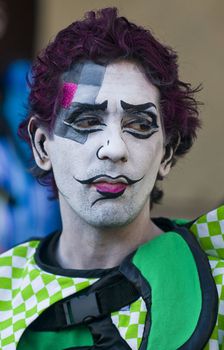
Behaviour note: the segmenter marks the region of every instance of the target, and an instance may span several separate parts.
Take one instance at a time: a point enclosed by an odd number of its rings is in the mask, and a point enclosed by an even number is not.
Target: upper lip
[[[104,182],[113,184],[120,183],[128,184],[128,182],[126,178],[119,176],[121,177],[112,178],[105,176],[101,176],[103,177],[100,177],[92,181],[94,182],[91,183],[95,184],[96,183],[100,183]]]
[[[131,185],[135,183],[141,181],[144,176],[138,179],[132,179],[124,175],[112,176],[104,174],[102,174],[83,180],[79,179],[74,177],[75,180],[82,184],[91,184],[103,182],[112,183],[123,183],[129,185]]]

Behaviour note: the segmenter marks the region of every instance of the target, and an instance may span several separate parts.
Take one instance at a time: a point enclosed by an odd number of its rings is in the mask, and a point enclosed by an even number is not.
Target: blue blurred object
[[[10,129],[11,135],[16,145],[21,153],[22,158],[26,161],[28,161],[30,154],[29,148],[27,144],[19,139],[17,132],[19,124],[27,114],[28,108],[28,102],[29,90],[27,82],[31,66],[30,62],[27,60],[18,60],[13,62],[8,66],[3,78],[4,94],[4,99],[2,107],[2,113]]]
[[[29,91],[26,79],[30,68],[30,63],[25,60],[18,60],[9,65],[3,79],[4,99],[1,107],[3,118],[8,125],[9,129],[9,135],[5,135],[0,138],[0,250],[3,251],[15,245],[32,237],[42,237],[54,231],[61,229],[61,222],[58,201],[54,200],[47,200],[50,194],[47,188],[40,185],[27,170],[30,153],[29,147],[23,142],[19,138],[17,134],[18,125],[27,113],[27,107]]]

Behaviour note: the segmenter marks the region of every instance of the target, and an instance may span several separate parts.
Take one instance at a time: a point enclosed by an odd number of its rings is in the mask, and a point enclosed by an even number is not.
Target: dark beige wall
[[[117,1],[85,0],[39,0],[39,15],[37,45],[38,50],[42,47],[55,35],[57,31],[73,21],[82,17],[86,10],[109,6],[117,6],[121,14],[133,21],[152,29],[156,36],[162,41],[170,45],[178,51],[180,56],[180,76],[194,85],[202,82],[204,89],[197,97],[205,103],[201,110],[201,117],[203,121],[203,127],[191,153],[178,163],[164,182],[163,187],[166,193],[163,205],[155,209],[156,214],[193,217],[220,203],[224,198],[224,159],[223,144],[224,122],[223,108],[224,98],[224,71],[223,67],[224,61],[224,0],[199,0],[195,1],[171,0],[142,0],[138,1],[124,0]]]

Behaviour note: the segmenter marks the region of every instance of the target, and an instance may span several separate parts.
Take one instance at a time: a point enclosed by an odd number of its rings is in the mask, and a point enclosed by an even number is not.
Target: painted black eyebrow
[[[105,101],[99,104],[95,104],[81,103],[77,102],[74,104],[74,108],[76,111],[76,108],[79,109],[91,111],[100,110],[105,111],[107,108],[108,102],[106,99]]]
[[[130,104],[125,102],[121,100],[120,102],[121,104],[121,108],[122,106],[123,110],[127,111],[132,110],[132,111],[134,110],[139,112],[143,112],[147,109],[151,107],[154,107],[157,111],[157,108],[155,104],[151,102],[146,103],[137,105]]]
[[[67,116],[69,117],[64,120],[67,122],[73,122],[76,117],[85,112],[89,112],[104,111],[107,109],[108,102],[106,99],[105,101],[99,104],[93,104],[81,103],[77,102],[73,104],[73,109],[71,115]]]

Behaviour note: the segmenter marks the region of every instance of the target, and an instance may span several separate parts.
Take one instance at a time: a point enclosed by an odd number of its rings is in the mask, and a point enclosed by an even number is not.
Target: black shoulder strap
[[[98,281],[84,292],[74,294],[54,304],[47,309],[30,325],[30,329],[36,331],[50,331],[67,328],[68,327],[85,323],[90,323],[94,320],[102,318],[132,303],[139,298],[139,294],[134,285],[119,272],[115,272]]]

